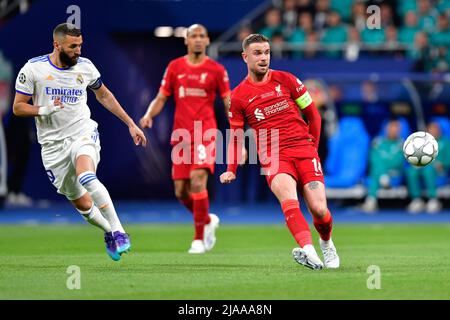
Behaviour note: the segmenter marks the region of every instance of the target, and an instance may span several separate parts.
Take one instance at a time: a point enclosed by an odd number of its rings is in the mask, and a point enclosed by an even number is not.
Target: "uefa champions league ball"
[[[430,163],[437,157],[438,153],[438,146],[437,142],[433,136],[426,132],[420,131],[411,134],[404,143],[403,148],[403,152],[406,159],[411,165],[418,167],[426,166]]]

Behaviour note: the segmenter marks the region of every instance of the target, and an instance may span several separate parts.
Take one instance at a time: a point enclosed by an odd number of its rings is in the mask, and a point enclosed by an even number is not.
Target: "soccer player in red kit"
[[[293,257],[299,263],[313,269],[332,268],[339,268],[339,258],[331,238],[332,224],[332,217],[327,207],[323,175],[317,151],[320,136],[321,118],[307,90],[300,80],[290,73],[269,69],[270,57],[270,41],[263,35],[251,34],[243,42],[243,58],[248,67],[248,76],[232,91],[229,117],[232,138],[229,145],[228,166],[227,171],[220,176],[221,183],[229,183],[236,179],[239,144],[244,143],[237,132],[242,132],[245,121],[255,131],[260,162],[270,188],[280,202],[287,226],[300,247],[293,250]],[[300,209],[297,193],[297,185],[299,185],[308,208],[313,217],[314,225],[320,236],[320,244],[324,257],[324,265],[314,249],[309,227]],[[299,107],[308,120],[307,124],[301,117]]]
[[[172,178],[174,182],[176,197],[193,213],[195,228],[195,236],[188,253],[201,254],[212,249],[216,241],[215,232],[219,224],[219,218],[214,214],[210,214],[207,187],[208,174],[214,174],[215,154],[215,141],[217,125],[215,117],[214,104],[217,90],[223,100],[227,113],[229,108],[230,92],[228,75],[224,67],[206,55],[206,47],[210,44],[206,28],[198,23],[188,27],[185,42],[188,55],[172,60],[168,66],[164,75],[159,92],[140,121],[142,128],[152,128],[153,118],[160,113],[168,98],[173,95],[176,106],[171,143],[173,147],[172,152]]]

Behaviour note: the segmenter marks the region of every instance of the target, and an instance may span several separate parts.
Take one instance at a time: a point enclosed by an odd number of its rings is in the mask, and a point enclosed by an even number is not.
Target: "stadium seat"
[[[330,138],[328,142],[329,152],[325,165],[327,175],[325,179],[327,187],[334,188],[348,188],[353,187],[360,183],[366,171],[369,143],[369,136],[364,125],[362,120],[357,117],[349,116],[342,118],[339,122],[339,126],[334,136]]]

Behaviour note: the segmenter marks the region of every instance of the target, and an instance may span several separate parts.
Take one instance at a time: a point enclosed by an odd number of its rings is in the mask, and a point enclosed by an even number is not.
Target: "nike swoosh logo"
[[[178,79],[181,79],[185,77],[187,75],[185,74],[180,74],[179,76],[178,74]]]
[[[258,95],[250,99],[249,100],[250,103],[254,101],[258,96]]]

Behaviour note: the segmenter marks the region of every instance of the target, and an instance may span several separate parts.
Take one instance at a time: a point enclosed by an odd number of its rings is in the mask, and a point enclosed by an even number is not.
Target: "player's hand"
[[[129,127],[130,136],[131,135],[136,146],[143,145],[141,146],[145,147],[147,143],[147,140],[144,134],[141,129],[134,124]]]
[[[140,125],[143,129],[148,128],[152,128],[153,123],[153,119],[149,116],[145,115],[140,119]]]
[[[240,161],[239,162],[239,166],[243,166],[246,162],[248,158],[248,154],[247,150],[244,145],[242,148],[242,152]]]
[[[221,174],[220,178],[220,182],[223,184],[228,184],[230,183],[236,179],[236,176],[233,172],[229,172],[229,171],[222,174]]]
[[[54,100],[53,105],[41,107],[39,108],[38,113],[39,116],[48,116],[53,114],[63,109],[64,107],[64,106],[60,100],[60,97],[58,97]]]

